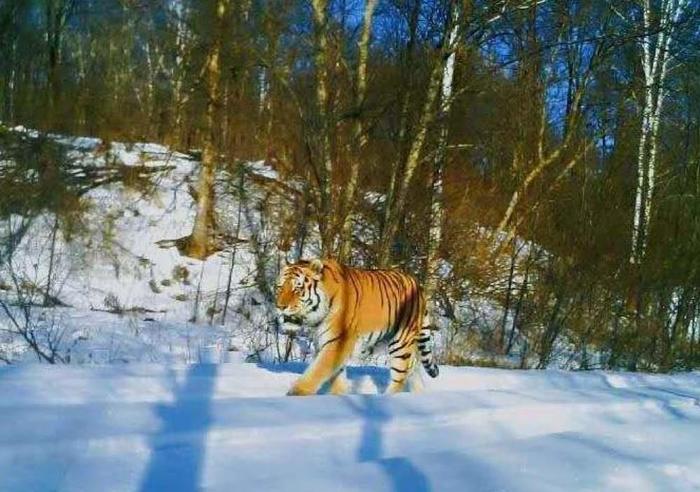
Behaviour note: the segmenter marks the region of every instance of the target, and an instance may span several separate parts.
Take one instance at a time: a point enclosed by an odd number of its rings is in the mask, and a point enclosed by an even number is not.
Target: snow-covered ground
[[[234,355],[233,363],[214,365],[17,366],[0,368],[0,491],[103,491],[278,490],[311,491],[349,490],[438,491],[557,491],[568,490],[683,491],[700,490],[700,374],[665,376],[611,373],[538,372],[443,367],[439,379],[429,381],[425,393],[387,396],[372,394],[386,386],[388,375],[385,369],[366,367],[351,368],[349,376],[356,394],[340,397],[326,395],[303,398],[281,397],[303,365],[269,366],[242,363]]]

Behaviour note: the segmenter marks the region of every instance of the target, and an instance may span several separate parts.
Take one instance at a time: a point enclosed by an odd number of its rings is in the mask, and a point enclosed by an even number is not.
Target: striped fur
[[[312,260],[286,266],[279,277],[277,306],[285,322],[305,325],[313,330],[317,349],[317,357],[291,389],[289,394],[298,395],[315,394],[325,382],[331,381],[331,393],[345,392],[344,367],[358,342],[362,342],[365,351],[371,352],[375,347],[386,346],[391,357],[391,382],[387,390],[392,393],[401,391],[414,367],[417,355],[430,377],[435,377],[439,374],[431,349],[431,331],[423,325],[425,314],[425,300],[420,287],[414,277],[395,270],[364,270],[347,267],[332,260]]]

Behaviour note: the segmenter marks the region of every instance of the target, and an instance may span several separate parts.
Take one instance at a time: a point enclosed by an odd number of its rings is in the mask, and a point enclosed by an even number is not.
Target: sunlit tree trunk
[[[641,131],[637,159],[637,181],[635,193],[635,202],[632,231],[632,240],[630,263],[635,264],[641,263],[645,255],[648,241],[656,179],[656,173],[660,122],[666,94],[665,85],[671,58],[670,51],[674,38],[676,26],[687,5],[687,0],[663,0],[661,4],[658,32],[653,27],[653,7],[650,0],[643,0],[643,10],[644,36],[641,41],[642,51],[642,64],[645,86]]]
[[[187,11],[184,4],[185,0],[175,0],[171,8],[172,13],[175,17],[175,61],[173,69],[173,92],[172,96],[173,114],[173,126],[172,131],[175,136],[174,140],[178,143],[182,133],[184,105],[186,101],[183,84],[185,73],[185,62],[187,45],[189,33],[188,28],[186,23]]]
[[[367,88],[367,68],[369,56],[369,47],[371,36],[373,13],[379,0],[367,0],[365,4],[363,30],[358,45],[358,62],[356,80],[355,109],[356,113],[353,126],[351,147],[347,151],[352,154],[349,179],[344,191],[341,214],[343,218],[341,230],[339,257],[343,261],[347,261],[351,251],[352,243],[352,213],[354,206],[353,202],[356,197],[359,179],[359,172],[362,155],[367,139],[363,128],[362,111],[366,96]]]
[[[331,148],[331,124],[329,110],[329,71],[328,6],[326,0],[312,0],[315,42],[316,88],[316,99],[319,121],[319,133],[318,137],[319,144],[318,163],[317,167],[319,183],[319,209],[318,213],[322,244],[322,251],[324,255],[330,254],[333,247],[333,235],[332,212],[333,208],[332,187],[333,170]]]
[[[426,278],[424,284],[425,293],[430,312],[434,316],[436,312],[436,305],[434,297],[439,277],[439,250],[442,239],[442,228],[444,216],[444,207],[443,178],[449,132],[449,115],[451,110],[457,39],[460,26],[459,21],[460,16],[459,7],[452,7],[447,48],[447,56],[443,67],[438,115],[439,131],[437,146],[430,177],[431,199],[431,207],[426,265]]]
[[[406,48],[406,54],[405,71],[406,81],[401,100],[401,106],[399,119],[398,140],[399,152],[391,172],[389,185],[388,185],[382,220],[382,230],[389,221],[391,213],[391,204],[393,203],[403,166],[405,165],[405,148],[407,144],[407,136],[409,132],[409,113],[411,96],[413,72],[412,67],[417,36],[419,16],[422,4],[422,0],[415,0],[409,14],[408,31],[408,40]]]
[[[451,50],[448,40],[449,33],[445,32],[445,41],[441,50],[439,59],[435,61],[431,71],[425,98],[412,141],[403,166],[403,175],[399,178],[397,173],[395,183],[391,190],[386,202],[387,211],[378,253],[378,262],[380,266],[387,266],[391,263],[392,248],[398,229],[405,205],[409,186],[417,169],[430,125],[435,121],[437,114],[435,104],[442,87],[443,74]]]
[[[219,99],[221,70],[220,61],[220,54],[225,20],[229,7],[229,0],[218,0],[215,7],[215,21],[216,29],[205,64],[205,75],[207,91],[207,96],[204,137],[203,141],[202,158],[197,186],[197,210],[194,224],[186,255],[196,258],[203,259],[215,251],[212,243],[215,231],[214,216],[214,179],[217,162],[219,158],[217,146],[217,113],[216,109]]]

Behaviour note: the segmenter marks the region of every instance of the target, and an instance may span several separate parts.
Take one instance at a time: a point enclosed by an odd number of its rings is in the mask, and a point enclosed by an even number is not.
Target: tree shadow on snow
[[[363,380],[369,378],[376,389],[378,393],[384,393],[389,384],[390,378],[389,369],[384,367],[370,366],[348,366],[346,372],[348,380],[350,384],[350,392],[354,394],[360,392]],[[308,363],[300,362],[289,362],[285,363],[257,363],[258,367],[267,371],[277,373],[283,373],[302,374],[308,366]],[[329,383],[325,383],[322,387],[318,394],[326,394],[329,390]]]
[[[347,399],[349,405],[363,420],[363,425],[360,444],[357,453],[357,462],[376,463],[390,480],[394,491],[405,491],[424,492],[432,490],[428,479],[420,469],[406,457],[383,457],[383,426],[392,419],[391,415],[382,403],[382,398],[375,396],[364,396]]]
[[[162,404],[157,406],[155,411],[161,421],[161,428],[150,438],[151,457],[144,473],[140,488],[140,492],[167,491],[190,491],[202,489],[200,483],[204,464],[207,430],[211,424],[211,403],[218,366],[214,364],[199,364],[189,366],[183,382],[179,385],[173,380],[175,398],[173,404]]]
[[[301,362],[269,363],[259,362],[255,364],[256,366],[267,371],[275,373],[284,373],[303,374],[309,363]]]
[[[379,393],[384,393],[389,385],[390,379],[390,374],[389,369],[385,367],[369,366],[355,366],[347,368],[347,377],[351,384],[352,392],[354,393],[358,393],[363,379],[369,378]]]

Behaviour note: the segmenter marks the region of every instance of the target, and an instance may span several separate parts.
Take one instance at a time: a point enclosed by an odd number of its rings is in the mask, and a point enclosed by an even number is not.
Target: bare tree
[[[312,0],[315,49],[314,59],[316,67],[316,100],[319,122],[319,146],[318,159],[321,163],[315,167],[317,172],[319,200],[319,226],[321,234],[322,248],[324,254],[330,254],[333,247],[333,222],[332,218],[333,202],[333,160],[331,144],[331,122],[329,76],[330,48],[328,18],[328,2],[324,0]]]
[[[3,271],[12,279],[12,294],[6,290],[0,298],[0,310],[7,325],[0,328],[11,336],[19,338],[23,345],[36,355],[39,361],[52,364],[67,362],[62,349],[65,330],[52,319],[46,319],[36,313],[34,308],[41,305],[46,294],[32,282],[16,271],[11,257],[4,260]]]
[[[407,154],[404,161],[399,161],[396,169],[401,168],[401,174],[395,170],[394,175],[385,206],[387,207],[378,254],[378,264],[382,266],[390,265],[391,259],[392,247],[403,215],[409,186],[418,167],[429,129],[437,117],[436,101],[440,92],[445,63],[451,48],[448,42],[443,42],[442,47],[439,51],[440,55],[433,63],[418,123]],[[446,41],[449,35],[446,31],[443,36]]]
[[[50,111],[54,111],[60,95],[60,76],[59,71],[61,62],[62,54],[63,33],[66,25],[74,8],[75,4],[75,0],[45,0],[46,30],[47,53],[48,69],[48,86],[49,107]]]
[[[212,242],[215,237],[214,206],[214,176],[219,157],[217,144],[218,140],[217,107],[219,103],[221,68],[220,54],[222,47],[222,39],[229,8],[230,0],[217,0],[215,7],[215,30],[207,58],[205,62],[205,74],[207,91],[206,98],[205,132],[200,170],[197,186],[197,210],[187,253],[191,258],[205,259],[217,249]]]
[[[651,219],[653,198],[656,181],[656,173],[660,122],[667,90],[666,81],[673,56],[671,52],[678,23],[688,4],[688,0],[662,0],[659,13],[655,15],[651,0],[643,0],[642,11],[644,35],[641,40],[642,62],[644,81],[644,100],[642,108],[642,125],[637,157],[637,180],[632,235],[632,245],[629,263],[638,264],[643,260],[646,250]],[[658,16],[658,26],[652,25]]]
[[[367,92],[367,69],[373,16],[378,0],[366,0],[364,12],[362,33],[358,45],[358,61],[356,78],[354,120],[351,145],[348,146],[348,154],[352,155],[350,166],[350,175],[344,191],[340,212],[342,219],[340,238],[339,258],[343,261],[347,261],[351,251],[352,243],[352,218],[353,202],[356,197],[358,187],[360,164],[367,139],[363,125],[363,109]]]
[[[442,230],[444,217],[443,174],[446,157],[449,133],[448,118],[451,111],[457,41],[460,28],[460,6],[452,6],[449,18],[446,58],[443,67],[438,115],[439,132],[437,145],[430,177],[430,218],[424,289],[429,309],[433,315],[437,314],[436,303],[433,297],[436,290],[439,277],[439,250],[442,238]]]

